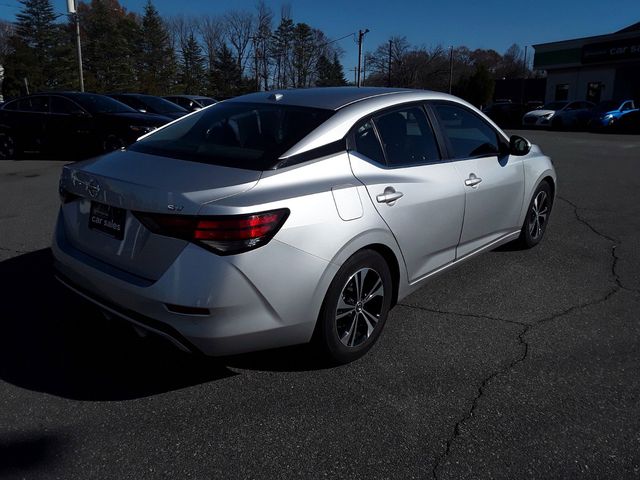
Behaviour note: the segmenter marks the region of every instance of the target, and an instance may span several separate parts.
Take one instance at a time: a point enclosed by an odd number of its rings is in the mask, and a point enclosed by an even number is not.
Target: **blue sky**
[[[393,35],[405,35],[410,43],[417,45],[465,45],[471,48],[492,48],[503,53],[513,42],[522,46],[558,40],[609,33],[640,21],[640,0],[540,0],[517,1],[481,0],[472,1],[376,0],[265,0],[278,17],[282,4],[290,4],[294,21],[307,23],[322,30],[331,38],[338,38],[360,29],[368,28],[370,32],[365,38],[365,50],[372,50]],[[153,0],[162,15],[182,15],[219,14],[231,9],[255,9],[256,0]],[[347,75],[357,62],[357,46],[350,37],[339,42],[345,53],[342,59]],[[18,0],[0,0],[0,18],[12,19],[19,5]],[[146,0],[121,0],[121,4],[130,10],[140,12]],[[61,12],[65,11],[67,0],[53,0],[55,8]]]

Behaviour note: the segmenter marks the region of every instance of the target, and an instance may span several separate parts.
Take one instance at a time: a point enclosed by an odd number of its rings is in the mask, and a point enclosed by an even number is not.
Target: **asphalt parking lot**
[[[532,251],[499,248],[438,277],[394,308],[380,341],[366,357],[348,366],[321,369],[304,348],[293,348],[205,362],[183,354],[156,338],[141,339],[124,324],[103,319],[93,308],[65,292],[52,278],[48,248],[58,206],[57,180],[63,162],[34,161],[0,162],[0,478],[437,478],[613,478],[640,478],[640,137],[522,131],[554,159],[559,179],[558,196],[545,240]]]

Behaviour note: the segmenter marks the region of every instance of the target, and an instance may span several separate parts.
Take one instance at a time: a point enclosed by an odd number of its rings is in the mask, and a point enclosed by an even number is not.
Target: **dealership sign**
[[[634,38],[614,41],[587,45],[583,46],[582,51],[582,63],[609,62],[619,60],[636,59],[640,60],[640,36]]]

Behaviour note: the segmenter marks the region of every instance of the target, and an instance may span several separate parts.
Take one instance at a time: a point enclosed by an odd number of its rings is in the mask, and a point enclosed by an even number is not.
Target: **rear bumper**
[[[65,238],[64,219],[59,215],[52,245],[58,279],[69,288],[100,307],[138,326],[162,335],[183,350],[197,351],[214,356],[235,354],[308,342],[312,335],[325,292],[338,267],[332,264],[275,240],[258,249],[235,256],[221,257],[192,244],[188,245],[158,280],[149,281],[118,270],[75,249]],[[191,315],[175,313],[167,309],[166,304],[209,309],[210,315]]]

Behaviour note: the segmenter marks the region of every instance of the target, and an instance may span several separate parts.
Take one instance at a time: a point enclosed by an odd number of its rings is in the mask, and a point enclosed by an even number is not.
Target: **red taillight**
[[[272,211],[245,215],[206,217],[138,213],[134,214],[148,229],[157,234],[181,238],[201,244],[221,254],[235,254],[256,248],[265,244],[276,234],[286,219],[289,213],[289,209],[280,209]]]

